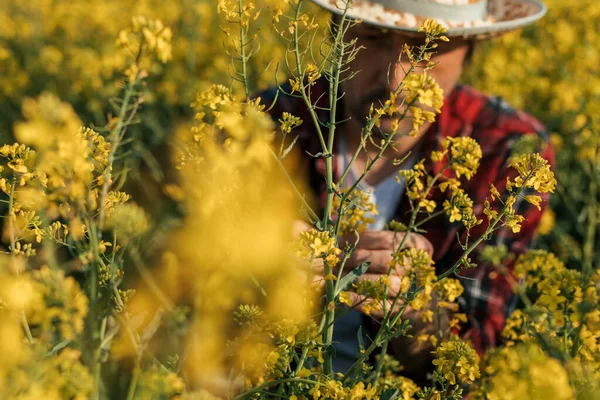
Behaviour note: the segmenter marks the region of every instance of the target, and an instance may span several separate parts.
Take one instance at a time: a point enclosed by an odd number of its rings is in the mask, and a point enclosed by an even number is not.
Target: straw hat
[[[350,6],[347,15],[352,18],[359,19],[369,24],[384,28],[403,31],[407,33],[416,33],[425,18],[433,18],[447,28],[446,36],[461,37],[467,37],[481,39],[497,35],[529,25],[542,17],[547,11],[546,6],[539,0],[354,0]],[[342,15],[347,0],[312,0],[318,5],[336,14]]]

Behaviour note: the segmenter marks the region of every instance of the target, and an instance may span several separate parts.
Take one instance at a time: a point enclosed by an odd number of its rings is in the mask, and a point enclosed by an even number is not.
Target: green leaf
[[[297,141],[299,137],[299,135],[297,135],[286,149],[285,149],[280,157],[282,159],[286,157],[293,148]]]
[[[370,265],[370,260],[357,267],[339,281],[339,283],[335,293],[334,292],[334,297],[338,296],[340,292],[350,285],[366,272]]]
[[[360,348],[360,350],[366,349],[364,341],[363,332],[363,325],[360,325],[360,326],[357,333],[357,338]]]
[[[380,397],[381,400],[395,400],[400,398],[400,391],[397,389],[395,389],[391,388],[393,389],[388,389],[384,391]]]

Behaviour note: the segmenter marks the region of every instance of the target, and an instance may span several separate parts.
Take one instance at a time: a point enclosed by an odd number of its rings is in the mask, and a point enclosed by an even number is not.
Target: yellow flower
[[[342,234],[355,232],[353,231],[361,232],[366,229],[368,224],[375,222],[374,215],[378,214],[377,208],[370,198],[370,193],[357,188],[346,198],[342,206],[340,196],[335,196],[333,202],[333,215],[341,218],[340,225],[340,233]],[[341,193],[342,196],[346,195],[346,190],[342,190]],[[338,216],[341,207],[342,217]]]
[[[419,206],[419,207],[424,208],[430,213],[434,212],[436,205],[435,201],[423,199],[423,200],[420,201]]]
[[[289,79],[289,82],[291,86],[291,93],[300,92],[301,90],[301,83],[299,79],[297,78],[293,79]]]
[[[339,263],[338,255],[342,252],[338,247],[337,249],[335,238],[330,237],[329,231],[318,231],[315,229],[310,229],[309,231],[301,232],[297,252],[299,256],[309,260],[312,258],[324,258],[331,268]]]
[[[410,74],[404,78],[403,85],[403,90],[405,93],[407,103],[410,104],[415,100],[419,103],[428,107],[433,107],[437,113],[440,113],[444,97],[443,89],[436,83],[432,77],[428,76],[426,72]]]
[[[438,289],[441,293],[443,299],[447,299],[450,302],[454,302],[458,297],[462,295],[464,289],[462,285],[459,280],[452,278],[445,278],[438,283]]]
[[[434,19],[426,18],[419,29],[419,32],[423,32],[427,35],[434,36],[438,36],[446,32],[446,28],[435,20]]]
[[[567,372],[557,359],[549,357],[538,347],[534,345],[521,345],[505,348],[493,354],[488,361],[489,366],[485,369],[490,373],[486,387],[486,394],[490,400],[500,400],[541,399],[550,398],[560,400],[566,400],[575,398]]]
[[[538,153],[533,154],[524,154],[511,160],[509,165],[518,171],[519,176],[512,181],[507,181],[507,189],[510,190],[514,187],[519,188],[532,188],[541,193],[553,192],[557,183],[554,177],[554,173],[550,170],[550,166],[546,160],[541,157]]]
[[[444,139],[442,144],[445,149],[450,148],[450,164],[459,179],[463,174],[469,181],[477,171],[482,155],[482,150],[478,143],[471,137],[451,137]]]
[[[491,183],[490,184],[490,193],[492,200],[494,200],[501,197],[499,192],[497,188]]]
[[[537,229],[537,233],[540,235],[546,235],[550,233],[553,229],[555,225],[556,216],[552,209],[548,207],[542,215],[540,223]]]
[[[345,304],[349,306],[352,306],[353,304],[350,292],[342,291],[339,295],[339,299],[340,303]]]
[[[452,385],[464,383],[473,383],[476,379],[480,377],[479,362],[479,357],[474,349],[465,342],[455,338],[453,338],[446,342],[442,342],[438,348],[432,353],[436,356],[432,363],[437,367],[437,372]]]

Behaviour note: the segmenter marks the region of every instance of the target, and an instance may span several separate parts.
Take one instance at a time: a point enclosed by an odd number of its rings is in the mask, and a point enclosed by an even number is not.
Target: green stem
[[[24,311],[22,309],[21,314],[21,322],[23,326],[27,340],[29,344],[33,344],[34,343],[34,339],[33,337]]]
[[[158,284],[144,263],[141,256],[136,248],[130,246],[129,250],[129,254],[134,266],[140,275],[142,279],[146,284],[151,291],[163,305],[167,310],[172,311],[175,307],[171,299],[163,292]]]
[[[249,100],[249,92],[247,74],[247,67],[246,48],[245,50],[246,45],[245,41],[246,33],[243,22],[243,0],[238,0],[239,29],[240,33],[239,41],[240,51],[240,59],[242,67],[242,78],[245,94],[245,101],[248,102]]]
[[[333,186],[333,151],[335,132],[337,122],[336,118],[339,84],[340,76],[345,54],[344,31],[345,31],[346,15],[351,2],[347,2],[342,16],[341,23],[338,30],[333,44],[334,48],[334,60],[331,62],[329,72],[330,77],[329,82],[329,89],[330,109],[328,141],[326,151],[326,195],[325,208],[323,214],[322,226],[324,231],[328,231],[331,217],[334,193]],[[326,301],[327,305],[326,319],[326,323],[324,335],[324,342],[328,347],[325,355],[324,370],[325,374],[333,376],[333,353],[331,349],[334,331],[335,307],[330,306],[334,303],[335,286],[333,281],[329,280],[326,283]],[[327,262],[324,262],[326,275],[331,274],[331,268]]]
[[[141,362],[142,352],[140,351],[136,357],[135,364],[130,384],[128,389],[127,400],[133,400],[135,396],[135,392],[137,388],[137,384],[139,379],[139,375],[141,371]]]
[[[89,332],[91,332],[90,344],[91,366],[91,370],[94,381],[94,391],[92,397],[95,400],[100,398],[100,384],[101,380],[100,361],[98,354],[98,348],[101,341],[99,337],[100,332],[96,329],[98,321],[98,287],[99,283],[98,278],[98,260],[100,259],[98,233],[95,222],[87,219],[86,223],[90,237],[90,243],[94,257],[94,262],[91,263],[89,284],[90,288],[89,310],[87,327]]]
[[[99,201],[99,213],[98,224],[99,232],[102,232],[104,224],[105,210],[105,200],[112,180],[111,176],[116,154],[119,147],[127,126],[126,117],[129,109],[129,104],[133,96],[134,88],[138,81],[140,75],[137,75],[134,80],[128,83],[124,94],[115,128],[111,131],[109,140],[111,144],[111,148],[108,156],[107,163],[103,176],[103,184]],[[132,115],[127,120],[131,120]],[[140,46],[140,54],[141,52],[141,44]],[[140,57],[138,56],[136,60]]]
[[[310,218],[314,221],[317,221],[319,218],[315,212],[313,211],[311,207],[307,202],[304,195],[300,192],[287,171],[285,167],[281,161],[277,156],[273,150],[269,147],[271,153],[277,164],[298,197],[309,214]]]
[[[297,378],[286,378],[265,383],[241,394],[233,398],[233,400],[241,400],[249,397],[255,394],[259,393],[263,390],[271,386],[275,386],[284,383],[292,382],[301,383],[307,384],[315,386],[321,386],[322,383],[312,380]]]
[[[295,15],[294,20],[296,24],[292,38],[293,52],[295,56],[297,74],[301,75],[297,78],[300,80],[300,94],[311,116],[312,121],[317,133],[321,146],[323,152],[326,152],[327,148],[321,128],[320,122],[306,90],[304,86],[304,75],[302,67],[302,59],[299,47],[299,39],[297,26],[301,16],[301,7],[304,0],[299,0],[295,10]]]
[[[14,199],[15,189],[17,182],[16,176],[14,176],[12,181],[11,186],[8,203],[9,213],[8,224],[8,228],[10,236],[11,248],[11,252],[10,252],[13,262],[15,261],[16,257],[15,251],[16,243],[16,239],[14,233],[14,224],[15,216],[13,206],[14,208]],[[34,340],[29,326],[27,320],[24,310],[20,310],[21,319],[21,323],[27,339],[29,344],[33,344]]]
[[[388,135],[384,144],[380,147],[378,152],[374,159],[368,164],[363,173],[343,196],[340,207],[340,213],[345,200],[366,176],[391,143],[395,136],[396,132]],[[403,247],[410,233],[414,229],[416,217],[421,208],[419,204],[412,214],[408,229],[398,247],[398,251]],[[377,364],[376,370],[375,381],[379,378],[379,376],[388,345],[388,340],[384,340],[382,344],[381,354]],[[375,339],[369,348],[372,351],[365,351],[366,356],[361,360],[359,359],[351,368],[351,370],[360,365],[375,348],[372,344],[378,342],[379,336],[383,329],[379,329]],[[396,296],[393,304],[388,313],[386,309],[387,303],[384,301],[384,323],[381,327],[387,327],[389,316],[400,296]],[[361,149],[360,145],[356,150],[349,164],[343,173],[340,181],[342,181],[349,172]],[[427,187],[424,198],[426,198],[436,182],[447,167],[437,174]],[[370,135],[374,125],[373,118],[367,122],[366,128],[365,141]],[[415,98],[405,109],[400,119],[404,119],[409,109],[417,100]],[[337,237],[339,233],[340,222],[343,216],[340,215],[336,224],[335,232]],[[428,46],[423,46],[419,54],[418,59],[420,60],[428,49]],[[401,83],[394,91],[396,95],[402,90],[403,86]],[[407,76],[414,71],[414,66],[411,65],[405,76]],[[332,84],[336,80],[330,80],[330,93]],[[403,310],[397,314],[399,318],[402,314]],[[334,194],[328,192],[328,198]],[[388,276],[391,275],[391,268],[388,272]],[[343,30],[338,29],[338,35]],[[333,135],[330,131],[330,140]],[[328,190],[331,186],[327,184]],[[344,378],[349,377],[348,373]],[[395,322],[391,325],[395,326]]]
[[[415,227],[413,228],[417,228],[419,227],[430,220],[444,214],[445,212],[444,210],[440,210],[436,212],[421,220],[413,226]]]
[[[383,365],[384,357],[387,353],[387,349],[388,347],[389,341],[384,341],[381,348],[380,357],[377,363],[376,368],[375,375],[372,383],[374,386],[378,384],[377,383],[380,377],[382,370]]]
[[[590,178],[590,186],[588,199],[588,221],[585,241],[583,246],[584,272],[587,276],[591,276],[594,271],[594,259],[595,253],[594,251],[598,221],[598,179],[596,174],[594,174],[596,168],[593,164],[588,167],[591,169]]]

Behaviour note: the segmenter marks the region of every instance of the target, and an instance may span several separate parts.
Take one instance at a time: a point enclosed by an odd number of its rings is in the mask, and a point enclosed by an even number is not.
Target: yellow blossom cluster
[[[40,335],[49,336],[39,338],[50,346],[54,345],[63,340],[73,340],[75,336],[81,334],[84,326],[84,320],[88,311],[88,300],[73,277],[65,277],[63,271],[54,271],[45,266],[40,269],[31,272],[31,278],[35,295],[39,300],[34,303],[30,310],[26,314],[32,329]]]
[[[82,400],[89,398],[93,390],[93,381],[92,377],[82,361],[80,351],[72,348],[66,348],[58,351],[55,355],[48,357],[44,351],[33,355],[30,359],[20,365],[18,370],[7,377],[12,384],[0,387],[0,395],[4,398],[14,398],[60,400],[67,398]]]
[[[299,118],[294,116],[287,112],[282,113],[282,119],[279,120],[281,133],[284,135],[289,133],[296,127],[300,126],[303,121]]]
[[[528,399],[528,400],[548,398],[565,400],[575,398],[573,389],[570,384],[567,370],[562,366],[560,361],[545,354],[541,348],[532,344],[500,349],[489,356],[485,367],[486,377],[474,392],[474,399],[507,400]]]
[[[420,310],[427,306],[431,300],[434,287],[434,283],[437,278],[435,271],[434,263],[430,255],[422,249],[406,248],[392,254],[392,260],[389,267],[394,268],[407,266],[409,267],[402,277],[401,293],[407,294],[413,281],[422,289],[415,298],[410,301],[410,306],[416,310]]]
[[[382,302],[385,301],[390,282],[389,276],[382,276],[375,280],[360,280],[352,285],[356,293],[365,301],[362,307],[362,312],[369,316],[374,311],[378,311],[382,309]],[[340,296],[340,301],[350,306],[353,305],[349,299],[347,292],[343,292]]]
[[[425,209],[429,214],[433,213],[437,205],[434,201],[427,198],[436,185],[442,193],[450,189],[451,195],[449,199],[444,201],[442,205],[451,222],[460,221],[469,229],[483,222],[473,214],[473,202],[468,195],[461,187],[460,178],[464,176],[469,181],[477,171],[482,155],[481,148],[475,140],[469,137],[457,137],[455,138],[447,138],[442,141],[442,149],[432,152],[431,157],[432,161],[440,163],[447,157],[449,161],[442,163],[442,172],[448,169],[452,169],[456,177],[449,177],[441,173],[434,177],[427,175],[424,164],[424,160],[419,161],[411,170],[400,170],[397,180],[404,179],[408,188],[408,197],[412,200],[419,200],[418,209]]]
[[[433,161],[438,162],[442,160],[447,155],[449,160],[449,164],[455,173],[457,178],[460,178],[463,174],[469,181],[477,171],[482,155],[482,151],[480,146],[472,137],[449,137],[442,140],[442,150],[433,152],[431,156]]]
[[[443,104],[444,95],[442,90],[432,77],[423,72],[421,73],[409,74],[403,82],[404,84],[403,89],[406,93],[405,94],[407,103],[411,103],[415,100],[421,105],[432,108],[438,113],[440,112]]]
[[[154,363],[151,367],[143,371],[139,378],[138,390],[137,390],[134,399],[143,399],[154,396],[158,393],[160,393],[167,398],[178,398],[185,392],[185,384],[182,378],[174,372]]]
[[[452,192],[452,196],[450,200],[445,200],[443,204],[444,210],[448,216],[450,222],[461,221],[469,229],[481,223],[483,221],[476,218],[473,212],[473,201],[462,188],[456,187]]]
[[[375,222],[374,216],[378,214],[376,206],[373,202],[369,192],[357,188],[348,195],[347,190],[341,190],[340,196],[335,196],[333,202],[334,216],[339,218],[339,234],[351,233],[355,231],[360,233],[366,229],[368,224]]]
[[[426,36],[431,37],[436,37],[443,41],[448,41],[449,39],[442,34],[446,32],[446,28],[443,25],[439,23],[434,19],[426,18],[420,27],[418,32],[424,32]]]
[[[437,367],[436,372],[440,375],[440,379],[445,379],[452,385],[459,383],[473,383],[476,379],[480,377],[479,358],[476,351],[467,343],[458,339],[454,338],[442,343],[433,353],[436,356],[432,363]]]
[[[117,206],[107,219],[105,226],[107,229],[111,229],[117,232],[125,242],[132,239],[137,238],[147,233],[150,228],[150,220],[145,210],[138,205],[132,202],[130,202]]]
[[[158,274],[165,277],[167,296],[177,303],[190,298],[193,305],[188,324],[191,333],[185,340],[189,347],[182,368],[191,379],[191,385],[225,391],[230,376],[244,384],[238,391],[290,375],[290,362],[295,354],[303,354],[312,360],[323,360],[323,346],[318,326],[308,319],[308,312],[316,303],[312,289],[289,255],[290,228],[297,204],[277,165],[270,147],[274,141],[275,124],[256,102],[239,100],[226,86],[214,85],[199,93],[194,104],[196,115],[193,129],[179,131],[173,146],[178,172],[178,183],[169,187],[170,192],[181,192],[179,199],[187,211],[183,223],[169,237],[169,262],[163,265]],[[313,229],[300,234],[297,249],[302,257],[323,259],[334,266],[341,252],[330,233]],[[273,218],[274,209],[279,210],[277,218]],[[136,307],[137,294],[130,307]],[[232,326],[232,320],[238,320],[237,326]],[[189,246],[192,237],[195,245]]]
[[[45,398],[58,400],[65,397],[83,399],[92,391],[92,380],[90,374],[82,363],[80,350],[58,345],[80,339],[87,310],[87,298],[72,277],[65,277],[63,271],[52,271],[45,267],[39,270],[15,275],[15,269],[23,267],[17,260],[4,257],[0,265],[0,312],[3,322],[0,332],[3,339],[0,346],[6,358],[0,363],[0,398]],[[30,327],[28,331],[23,330],[23,321],[28,321]]]
[[[352,386],[346,387],[339,381],[331,379],[321,383],[319,380],[319,384],[314,386],[308,393],[313,400],[324,399],[328,399],[369,400],[373,400],[377,398],[377,388],[370,384],[366,384],[363,382],[359,382]],[[295,396],[292,396],[296,400],[299,398]]]
[[[395,389],[399,390],[399,399],[404,400],[414,400],[416,395],[420,389],[418,385],[413,381],[407,377],[395,375],[390,371],[386,371],[386,375],[379,380],[378,385],[379,390],[383,392],[390,389]]]
[[[524,292],[536,299],[530,307],[515,312],[508,319],[503,334],[510,344],[522,342],[534,342],[541,333],[549,343],[560,343],[585,367],[596,370],[600,364],[600,312],[597,307],[600,302],[600,295],[593,279],[579,271],[565,268],[567,267],[552,254],[539,250],[530,252],[518,258],[515,265],[515,275],[523,281]]]
[[[338,257],[341,253],[341,251],[337,246],[335,238],[330,236],[329,231],[318,231],[315,229],[310,229],[309,231],[301,232],[298,247],[298,255],[309,260],[322,258],[327,262],[330,267],[334,267],[339,261]]]
[[[441,298],[438,304],[441,307],[448,308],[454,311],[458,311],[458,304],[454,302],[461,296],[464,291],[464,288],[460,282],[460,281],[454,278],[445,278],[437,283],[435,290],[439,293]]]
[[[553,192],[557,183],[553,173],[547,160],[543,159],[537,152],[533,154],[524,154],[510,161],[509,166],[513,167],[519,174],[514,180],[507,179],[506,190],[511,190],[514,188],[531,188],[541,193]]]
[[[398,183],[400,183],[402,178],[405,182],[407,187],[407,196],[412,200],[422,199],[426,196],[425,189],[425,179],[427,176],[424,164],[425,160],[423,158],[413,166],[413,168],[406,170],[400,170],[399,175],[395,178]],[[424,208],[428,208],[426,204]]]

